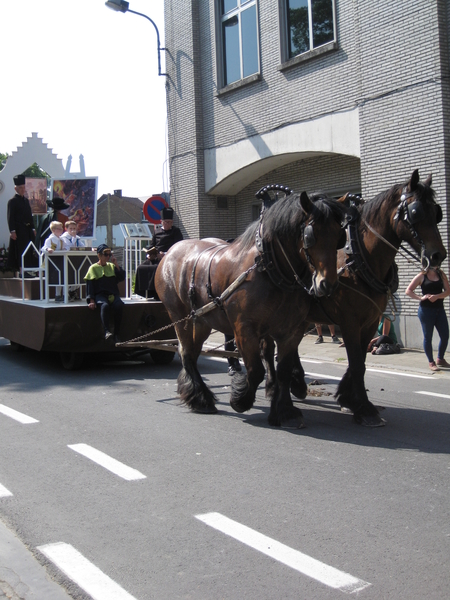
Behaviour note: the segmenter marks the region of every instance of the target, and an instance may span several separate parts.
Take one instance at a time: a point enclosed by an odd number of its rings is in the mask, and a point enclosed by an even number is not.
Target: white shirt
[[[73,247],[85,247],[85,244],[78,235],[72,236],[71,237],[68,231],[66,231],[61,237],[68,248],[66,249],[69,249]]]
[[[48,252],[50,249],[59,251],[61,250],[65,251],[71,249],[66,244],[66,240],[63,239],[63,236],[59,237],[52,233],[45,241],[44,245],[41,249],[42,252]]]

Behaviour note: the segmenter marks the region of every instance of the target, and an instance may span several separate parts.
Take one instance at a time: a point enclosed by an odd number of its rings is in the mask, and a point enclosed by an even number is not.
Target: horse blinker
[[[313,228],[311,223],[310,225],[306,226],[304,230],[303,237],[303,247],[306,249],[311,248],[316,242]]]

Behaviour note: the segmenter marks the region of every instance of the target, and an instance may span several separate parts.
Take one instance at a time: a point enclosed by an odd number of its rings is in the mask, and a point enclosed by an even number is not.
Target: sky
[[[79,154],[84,156],[86,177],[98,177],[98,197],[121,188],[124,196],[145,197],[169,190],[166,132],[165,78],[158,75],[156,30],[146,18],[130,13],[116,12],[105,6],[105,0],[0,0],[1,77],[0,106],[0,153],[12,154],[34,131],[62,161],[65,168],[68,157],[72,156],[71,172],[79,172]],[[129,8],[149,16],[158,28],[162,47],[164,47],[164,0],[129,0]],[[165,72],[164,51],[161,51],[162,71]]]

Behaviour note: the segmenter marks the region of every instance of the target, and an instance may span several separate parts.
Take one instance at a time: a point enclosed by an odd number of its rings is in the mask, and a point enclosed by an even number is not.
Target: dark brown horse
[[[339,281],[340,285],[331,298],[323,298],[311,304],[307,318],[301,326],[304,333],[309,322],[339,325],[344,340],[348,358],[348,368],[338,386],[336,397],[341,406],[349,408],[353,413],[356,422],[368,426],[379,426],[385,424],[377,409],[369,400],[366,392],[364,379],[367,348],[376,331],[380,314],[385,310],[396,269],[394,261],[401,242],[405,241],[418,253],[424,266],[438,266],[447,256],[437,226],[442,218],[442,208],[435,202],[431,176],[424,182],[419,182],[419,173],[416,169],[408,182],[394,186],[371,200],[353,209],[353,215],[347,228],[347,245],[338,253]],[[291,390],[294,395],[301,399],[306,397],[307,389],[304,379],[304,372],[297,355],[293,375]],[[264,353],[268,375],[267,386],[275,379],[272,342],[268,339]]]
[[[203,344],[213,328],[233,336],[246,368],[246,374],[236,372],[232,381],[231,406],[238,412],[247,411],[253,406],[256,390],[263,379],[265,371],[260,356],[260,339],[271,335],[278,343],[278,363],[269,419],[270,424],[302,427],[302,412],[293,406],[289,391],[291,373],[302,331],[300,325],[307,315],[313,294],[322,297],[330,295],[337,285],[336,248],[344,243],[342,224],[346,213],[343,205],[324,197],[309,199],[306,193],[288,196],[265,210],[259,222],[255,222],[231,244],[215,240],[185,240],[172,247],[159,265],[155,278],[156,290],[175,325],[183,368],[178,377],[178,392],[182,401],[194,412],[217,413],[215,396],[203,381],[197,368],[197,361]],[[202,309],[213,301],[218,306],[208,312]],[[196,309],[196,317],[177,323]]]

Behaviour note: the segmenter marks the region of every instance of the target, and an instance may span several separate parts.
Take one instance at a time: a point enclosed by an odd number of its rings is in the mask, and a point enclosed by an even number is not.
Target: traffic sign
[[[145,217],[150,223],[157,224],[161,223],[161,217],[160,213],[163,208],[168,207],[168,204],[165,199],[161,196],[154,195],[147,200],[144,204],[143,211]]]

